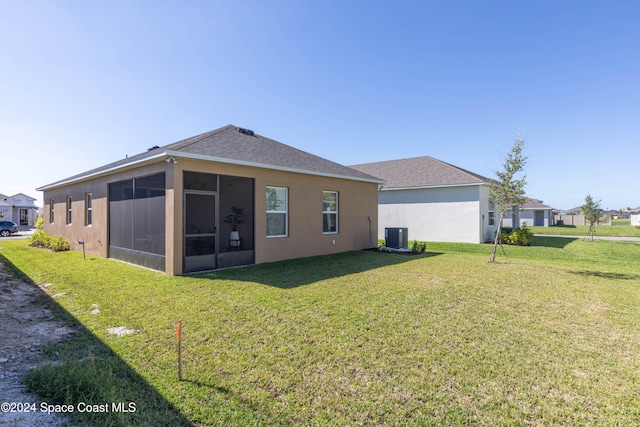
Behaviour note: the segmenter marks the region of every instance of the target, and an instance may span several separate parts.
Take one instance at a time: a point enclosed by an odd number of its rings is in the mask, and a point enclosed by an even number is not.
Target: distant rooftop
[[[526,200],[523,206],[523,209],[553,209],[552,207],[545,204],[541,200],[530,198],[526,198]]]
[[[489,184],[491,179],[428,156],[353,165],[349,166],[364,173],[382,178],[387,182],[383,187],[389,189],[396,188],[412,188],[459,185],[484,184]]]

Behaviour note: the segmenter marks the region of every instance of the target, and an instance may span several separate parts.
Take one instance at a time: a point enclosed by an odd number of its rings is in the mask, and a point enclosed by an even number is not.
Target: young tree
[[[599,220],[602,215],[602,210],[600,205],[601,201],[595,201],[589,193],[585,199],[585,204],[581,207],[586,220],[588,221],[590,226],[588,234],[589,232],[590,241],[593,241],[593,236],[595,232],[595,227]]]
[[[503,165],[503,170],[495,172],[497,179],[492,182],[490,189],[490,196],[495,205],[499,215],[498,226],[489,262],[494,262],[496,253],[497,246],[501,240],[502,225],[506,212],[510,212],[517,211],[524,203],[524,188],[526,184],[526,175],[522,174],[526,163],[527,157],[523,154],[523,150],[525,141],[522,137],[518,136],[510,152],[504,160]]]

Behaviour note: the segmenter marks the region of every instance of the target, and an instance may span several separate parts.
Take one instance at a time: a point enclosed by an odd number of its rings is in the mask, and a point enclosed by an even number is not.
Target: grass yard
[[[268,264],[185,277],[172,277],[109,260],[82,258],[81,252],[54,253],[27,247],[24,241],[0,241],[0,260],[39,285],[48,283],[47,292],[65,317],[82,329],[74,339],[47,349],[46,355],[60,363],[37,369],[27,381],[45,399],[61,403],[135,401],[135,414],[89,414],[83,421],[96,425],[494,425],[640,425],[640,243],[541,237],[530,247],[505,247],[506,257],[499,251],[498,264],[487,264],[490,245],[429,243],[426,255],[412,256],[363,251]],[[183,382],[178,382],[175,325],[183,319]],[[107,333],[108,327],[123,326],[140,331],[120,338]]]
[[[626,226],[631,225],[631,223],[630,219],[612,219],[612,225],[615,226]]]
[[[534,234],[555,235],[586,236],[588,235],[589,227],[588,225],[566,225],[564,226],[549,226],[551,227],[536,226],[528,227]],[[595,237],[602,236],[613,236],[636,237],[640,237],[640,229],[630,225],[614,225],[610,226],[597,226],[595,229]]]

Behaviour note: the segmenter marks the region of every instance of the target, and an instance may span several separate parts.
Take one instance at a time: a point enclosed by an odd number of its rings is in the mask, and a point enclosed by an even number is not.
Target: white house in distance
[[[477,174],[428,156],[418,157],[349,166],[364,173],[384,179],[387,183],[379,187],[378,198],[378,236],[384,236],[384,229],[388,227],[408,227],[408,240],[429,241],[480,243],[491,241],[497,228],[497,217],[489,195],[490,179]]]
[[[7,196],[0,193],[0,219],[11,221],[15,222],[18,226],[27,227],[34,227],[36,216],[36,208],[35,203],[36,199],[22,193],[19,193],[12,196]]]
[[[516,215],[518,226],[541,226],[548,227],[554,224],[554,208],[544,204],[543,201],[531,198],[526,198],[526,201],[520,210]],[[503,221],[503,227],[511,228],[513,224],[512,216],[507,214]]]

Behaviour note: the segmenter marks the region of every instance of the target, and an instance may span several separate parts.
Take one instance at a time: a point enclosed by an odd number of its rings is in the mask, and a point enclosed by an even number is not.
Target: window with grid
[[[266,187],[266,217],[267,221],[266,232],[267,237],[284,237],[288,236],[288,189],[280,187]]]
[[[336,233],[338,232],[338,193],[334,191],[323,191],[323,233],[327,234]]]
[[[493,201],[490,201],[489,204],[488,221],[488,225],[492,226],[495,225],[495,205]]]
[[[54,200],[52,197],[49,201],[49,209],[50,223],[54,223]]]
[[[71,224],[72,222],[72,196],[67,196],[67,204],[66,202],[67,210],[67,224]]]
[[[85,225],[87,226],[91,226],[92,224],[92,193],[86,193],[85,196]]]

